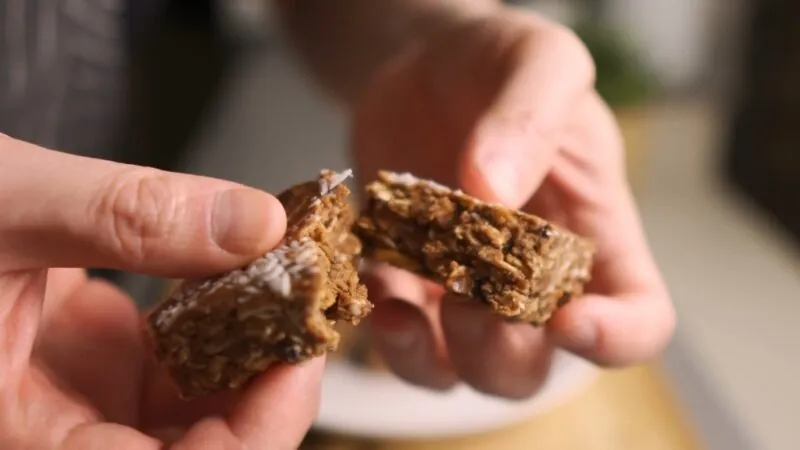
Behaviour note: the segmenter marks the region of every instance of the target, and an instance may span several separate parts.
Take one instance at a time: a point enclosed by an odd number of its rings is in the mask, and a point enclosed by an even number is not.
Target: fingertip
[[[442,306],[442,323],[452,361],[460,376],[475,389],[488,394],[515,400],[520,400],[528,398],[537,392],[546,379],[550,366],[552,354],[552,346],[542,331],[525,323],[510,323],[492,314],[487,306],[474,301],[446,298]]]
[[[438,304],[434,306],[429,298],[430,292],[425,282],[415,275],[382,263],[374,265],[362,278],[368,288],[370,298],[375,305],[368,322],[375,347],[382,359],[397,376],[413,384],[438,390],[450,389],[457,381],[450,367],[441,337],[434,331],[432,323],[438,323],[438,319],[432,318],[438,310]]]
[[[469,194],[477,198],[487,201],[501,201],[501,198],[492,186],[485,175],[485,170],[481,170],[477,161],[474,149],[470,149],[465,154],[458,171],[458,177],[459,185]]]
[[[228,422],[233,433],[248,447],[259,448],[268,442],[275,444],[277,448],[292,448],[300,442],[316,417],[319,407],[322,381],[325,365],[325,356],[320,356],[298,364],[284,364],[276,365],[253,381],[243,394],[240,401],[234,408],[229,417]]]
[[[298,448],[318,412],[322,378],[326,358],[322,356],[297,364],[282,364],[274,366],[253,381],[241,395],[225,419],[217,415],[207,415],[199,419],[178,442],[187,448],[205,448],[212,442],[225,448]]]
[[[454,386],[457,379],[446,358],[443,347],[436,339],[430,324],[422,311],[410,303],[399,300],[389,300],[376,306],[369,321],[377,349],[383,360],[395,374],[413,384],[437,390],[445,390]]]
[[[313,405],[315,411],[327,357],[323,355],[296,364],[277,364],[255,379],[245,391],[241,403],[245,404],[251,401],[257,402],[263,400],[268,396],[277,394],[284,395],[292,394],[301,396],[305,404]]]
[[[576,299],[564,306],[556,312],[547,324],[547,329],[553,342],[560,347],[580,356],[595,360],[592,356],[599,343],[596,308],[585,298],[580,300]]]
[[[286,230],[287,222],[286,214],[282,204],[275,196],[259,190],[242,187],[223,191],[217,194],[214,205],[211,222],[211,234],[216,244],[223,250],[234,255],[250,257],[263,253],[276,246],[282,239]]]
[[[619,367],[643,362],[658,355],[666,346],[672,338],[676,324],[676,316],[673,306],[668,300],[653,296],[634,296],[622,298],[612,298],[590,295],[582,299],[577,299],[556,312],[547,327],[553,342],[566,350],[602,366],[611,367]]]
[[[496,202],[515,208],[521,207],[540,185],[551,168],[557,148],[554,142],[540,130],[540,125],[525,113],[505,111],[501,106],[497,106],[498,111],[493,111],[477,125],[458,168],[459,181],[466,192],[485,201]]]

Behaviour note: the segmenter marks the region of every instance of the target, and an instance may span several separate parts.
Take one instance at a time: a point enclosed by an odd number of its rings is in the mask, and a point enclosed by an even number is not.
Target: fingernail
[[[506,154],[499,152],[492,152],[478,159],[478,168],[483,178],[489,187],[502,203],[514,205],[518,202],[523,189],[522,182],[523,182],[519,166]]]
[[[269,211],[269,198],[267,194],[253,189],[242,188],[225,191],[218,194],[215,202],[211,224],[212,237],[217,245],[225,251],[236,254],[250,254],[260,247],[261,241],[265,238]]]

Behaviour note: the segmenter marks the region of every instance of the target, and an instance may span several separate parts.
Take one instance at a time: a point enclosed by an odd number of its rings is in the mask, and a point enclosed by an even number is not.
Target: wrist
[[[459,0],[432,1],[422,1],[408,2],[413,4],[404,8],[413,9],[413,13],[408,11],[406,19],[389,20],[384,31],[384,39],[378,45],[384,46],[379,57],[362,67],[362,72],[356,77],[352,91],[353,95],[345,99],[348,106],[352,106],[371,82],[382,73],[421,50],[426,45],[458,30],[497,14],[506,8],[496,0],[467,1]]]
[[[385,27],[379,40],[371,44],[371,52],[366,58],[366,63],[360,67],[360,73],[354,73],[348,94],[344,98],[346,104],[351,107],[375,76],[397,61],[406,57],[427,42],[435,40],[437,36],[447,34],[452,31],[495,14],[504,7],[498,0],[441,0],[437,1],[421,0],[389,0],[381,4],[386,7],[383,14],[389,15],[393,13],[395,17],[384,21]]]
[[[505,8],[501,3],[495,0],[487,0],[466,2],[462,0],[447,0],[435,2],[417,2],[413,19],[404,21],[400,20],[394,22],[394,31],[397,41],[404,41],[409,44],[430,38],[432,36],[463,25],[492,15]]]
[[[505,8],[499,0],[341,0],[335,2],[308,0],[275,0],[281,21],[300,58],[324,91],[347,104],[352,104],[376,72],[390,60],[437,34]]]

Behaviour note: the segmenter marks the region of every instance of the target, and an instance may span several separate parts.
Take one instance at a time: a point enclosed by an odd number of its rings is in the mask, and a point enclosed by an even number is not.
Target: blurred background
[[[535,9],[574,28],[590,48],[598,67],[598,89],[615,110],[629,148],[629,172],[655,254],[669,283],[680,318],[676,339],[657,368],[695,443],[656,446],[601,443],[597,448],[795,449],[799,445],[800,375],[800,38],[800,3],[789,0],[541,0],[508,2]],[[276,192],[324,167],[348,167],[345,117],[318,92],[296,65],[265,0],[62,0],[0,0],[0,109],[0,132],[69,152],[235,180]],[[164,287],[162,281],[126,274],[97,271],[122,286],[144,304],[159,296]],[[624,420],[615,426],[631,435]]]

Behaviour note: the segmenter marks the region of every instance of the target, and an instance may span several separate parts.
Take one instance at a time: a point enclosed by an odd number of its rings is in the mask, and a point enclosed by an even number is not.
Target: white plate
[[[481,394],[465,386],[460,386],[445,393],[433,392],[411,386],[389,374],[373,372],[358,368],[346,362],[329,360],[323,383],[321,409],[314,426],[320,429],[350,436],[377,438],[441,438],[489,431],[513,424],[546,410],[567,399],[593,380],[597,372],[596,367],[568,353],[557,353],[550,377],[538,395],[529,400],[521,402],[506,401]]]

